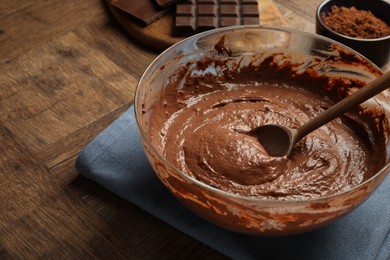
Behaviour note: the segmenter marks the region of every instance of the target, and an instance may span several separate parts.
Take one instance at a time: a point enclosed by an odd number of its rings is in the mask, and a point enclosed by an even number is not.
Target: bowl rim
[[[356,190],[377,178],[383,177],[381,183],[390,172],[390,161],[386,164],[371,177],[350,189],[345,190],[331,195],[315,198],[282,200],[274,199],[267,199],[255,197],[243,196],[238,194],[232,193],[213,187],[186,174],[179,169],[170,162],[152,145],[148,136],[144,131],[140,123],[138,118],[142,116],[142,108],[137,108],[137,101],[142,97],[139,92],[140,87],[143,80],[152,69],[157,61],[163,57],[167,53],[178,46],[202,37],[226,31],[232,31],[248,29],[271,30],[283,31],[321,39],[331,43],[335,43],[345,48],[350,50],[359,55],[371,66],[376,69],[383,75],[383,72],[377,65],[354,50],[347,46],[329,38],[316,34],[285,27],[254,25],[238,25],[214,29],[196,34],[182,40],[172,45],[157,56],[147,67],[139,80],[135,90],[133,106],[134,104],[134,113],[138,130],[138,131],[144,144],[145,140],[147,144],[153,154],[170,167],[182,177],[188,181],[200,186],[212,192],[235,199],[242,200],[252,203],[259,203],[257,202],[268,203],[297,204],[315,203],[338,197]],[[156,176],[161,177],[155,172]],[[388,172],[384,174],[387,170]]]
[[[335,0],[325,0],[317,7],[316,14],[316,18],[317,20],[321,25],[323,27],[328,31],[336,35],[341,38],[356,42],[379,42],[383,41],[390,40],[390,34],[386,36],[378,38],[368,38],[370,39],[362,38],[358,38],[345,35],[334,30],[327,26],[323,21],[321,15],[323,13],[322,10],[326,4],[330,4],[330,3]],[[390,2],[387,2],[383,0],[378,0],[381,2],[388,5],[390,10]],[[338,5],[339,7],[342,5]]]

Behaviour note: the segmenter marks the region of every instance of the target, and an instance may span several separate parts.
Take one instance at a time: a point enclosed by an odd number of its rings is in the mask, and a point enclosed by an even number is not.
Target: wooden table
[[[74,167],[75,159],[80,150],[101,131],[130,106],[136,84],[145,68],[157,56],[158,51],[147,48],[131,37],[123,30],[111,15],[104,1],[90,0],[79,1],[71,0],[1,0],[0,6],[0,258],[91,258],[159,259],[162,255],[166,258],[224,258],[224,256],[148,214],[141,209],[114,195],[91,181],[81,177]],[[298,0],[274,0],[289,27],[314,32],[315,10],[321,0],[310,1]],[[389,70],[389,63],[383,70]]]

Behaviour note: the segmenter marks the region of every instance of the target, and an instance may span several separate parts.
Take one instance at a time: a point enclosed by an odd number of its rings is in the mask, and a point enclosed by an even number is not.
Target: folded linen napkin
[[[257,237],[239,234],[218,227],[202,219],[180,204],[161,183],[153,171],[145,155],[136,125],[133,106],[131,107],[90,143],[85,148],[80,154],[76,163],[76,167],[81,174],[93,180],[109,190],[166,222],[176,228],[220,252],[234,259],[365,259],[386,260],[390,259],[390,177],[388,176],[380,188],[365,202],[350,214],[320,230],[296,236],[276,238]]]

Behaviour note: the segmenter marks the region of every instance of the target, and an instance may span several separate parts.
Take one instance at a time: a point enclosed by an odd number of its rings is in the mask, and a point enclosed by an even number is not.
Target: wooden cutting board
[[[109,8],[113,15],[121,25],[128,33],[141,42],[146,44],[151,47],[159,50],[163,50],[185,38],[183,37],[176,37],[172,36],[172,33],[174,25],[174,7],[173,11],[165,15],[156,21],[146,26],[143,26],[133,20],[129,15],[114,6],[110,3],[114,0],[107,0]],[[273,1],[274,0],[258,0],[259,2],[260,24],[267,26],[285,26],[286,23],[277,7]],[[133,1],[135,0],[128,0]]]

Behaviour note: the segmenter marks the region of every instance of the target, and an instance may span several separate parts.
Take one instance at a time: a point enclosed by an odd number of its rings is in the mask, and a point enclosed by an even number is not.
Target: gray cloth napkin
[[[239,234],[220,228],[202,219],[180,204],[160,182],[154,173],[145,155],[136,125],[133,106],[88,144],[80,154],[76,163],[76,167],[81,174],[93,180],[114,193],[145,210],[176,228],[220,252],[234,259],[363,259],[389,260],[390,256],[390,178],[388,175],[382,185],[369,199],[347,216],[320,230],[296,236],[276,238],[257,237]]]

